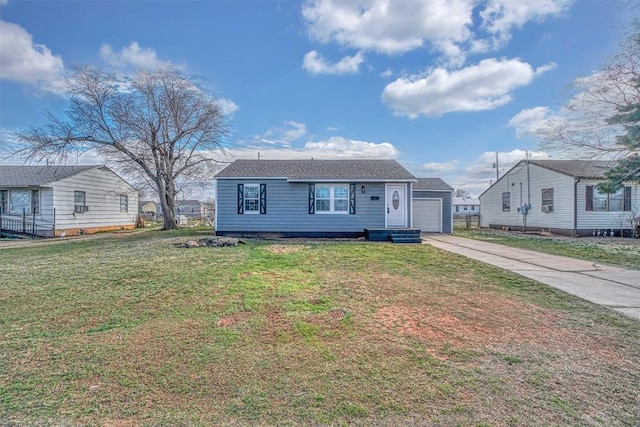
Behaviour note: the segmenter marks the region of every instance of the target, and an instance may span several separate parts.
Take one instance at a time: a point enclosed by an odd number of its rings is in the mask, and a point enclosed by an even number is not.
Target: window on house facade
[[[9,213],[13,214],[17,214],[30,213],[31,204],[30,201],[30,190],[11,190],[9,193]]]
[[[510,212],[510,192],[503,192],[502,195],[502,211],[505,212]]]
[[[267,207],[266,200],[266,184],[246,183],[248,184],[238,184],[238,197],[237,214],[267,214],[266,207]]]
[[[467,211],[468,210],[468,206],[465,205],[463,208],[464,211]]]
[[[38,189],[35,189],[31,190],[31,213],[34,214],[39,214],[40,212],[40,190]]]
[[[128,196],[126,195],[120,195],[120,212],[126,213],[127,211],[128,213]]]
[[[309,184],[309,214],[355,214],[355,184]]]
[[[614,193],[603,193],[598,190],[596,186],[586,186],[586,205],[585,207],[587,211],[631,211],[631,187],[625,187]]]
[[[475,211],[475,205],[472,205],[471,207],[471,211]]]
[[[458,213],[459,211],[459,206],[456,206],[455,208],[455,212]]]
[[[0,214],[4,214],[8,213],[8,190],[0,190]]]
[[[544,212],[553,212],[554,198],[554,191],[553,187],[548,189],[542,189],[542,199],[541,210]]]
[[[86,204],[86,192],[82,191],[74,191],[74,212],[79,213],[83,213],[88,211],[88,208]]]

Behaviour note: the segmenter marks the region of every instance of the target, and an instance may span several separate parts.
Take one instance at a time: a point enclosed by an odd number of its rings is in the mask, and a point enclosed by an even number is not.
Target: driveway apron
[[[423,235],[423,241],[437,248],[452,252],[502,268],[532,279],[597,304],[605,306],[640,320],[640,271],[605,265],[583,260],[539,253],[476,240],[441,234]]]

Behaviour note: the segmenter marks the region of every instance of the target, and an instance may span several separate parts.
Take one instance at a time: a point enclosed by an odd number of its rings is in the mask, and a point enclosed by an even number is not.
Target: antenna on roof
[[[257,152],[258,160],[262,159],[261,158],[261,155],[259,151]]]

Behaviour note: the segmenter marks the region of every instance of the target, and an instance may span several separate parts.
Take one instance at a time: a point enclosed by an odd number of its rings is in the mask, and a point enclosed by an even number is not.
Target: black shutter
[[[309,205],[308,206],[308,210],[309,214],[314,214],[315,212],[315,184],[309,184],[308,201]]]
[[[624,187],[624,206],[623,210],[626,211],[631,211],[631,187],[627,186],[628,187]]]
[[[259,213],[262,214],[266,214],[267,205],[266,204],[266,184],[260,184],[260,192]]]
[[[242,184],[238,184],[237,201],[237,213],[239,214],[243,214],[244,212],[244,185]]]
[[[586,186],[586,205],[585,209],[588,211],[593,211],[593,186]]]
[[[351,183],[350,185],[349,183],[349,214],[355,214],[356,212],[356,185],[355,183]]]

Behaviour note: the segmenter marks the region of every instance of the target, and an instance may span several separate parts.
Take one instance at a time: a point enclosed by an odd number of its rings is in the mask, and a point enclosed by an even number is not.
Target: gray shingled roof
[[[530,163],[574,177],[588,179],[601,179],[605,178],[604,173],[609,169],[615,165],[616,161],[590,160],[529,160]]]
[[[219,178],[285,178],[291,181],[320,180],[378,180],[382,181],[399,180],[414,181],[416,178],[395,160],[319,160],[312,159],[308,160],[236,160],[215,176]]]
[[[100,165],[85,165],[63,166],[18,166],[14,165],[4,166],[0,165],[0,187],[17,187],[40,186],[63,179],[89,169],[100,167]]]
[[[416,183],[413,186],[413,190],[432,191],[454,191],[454,189],[439,178],[418,178]]]

